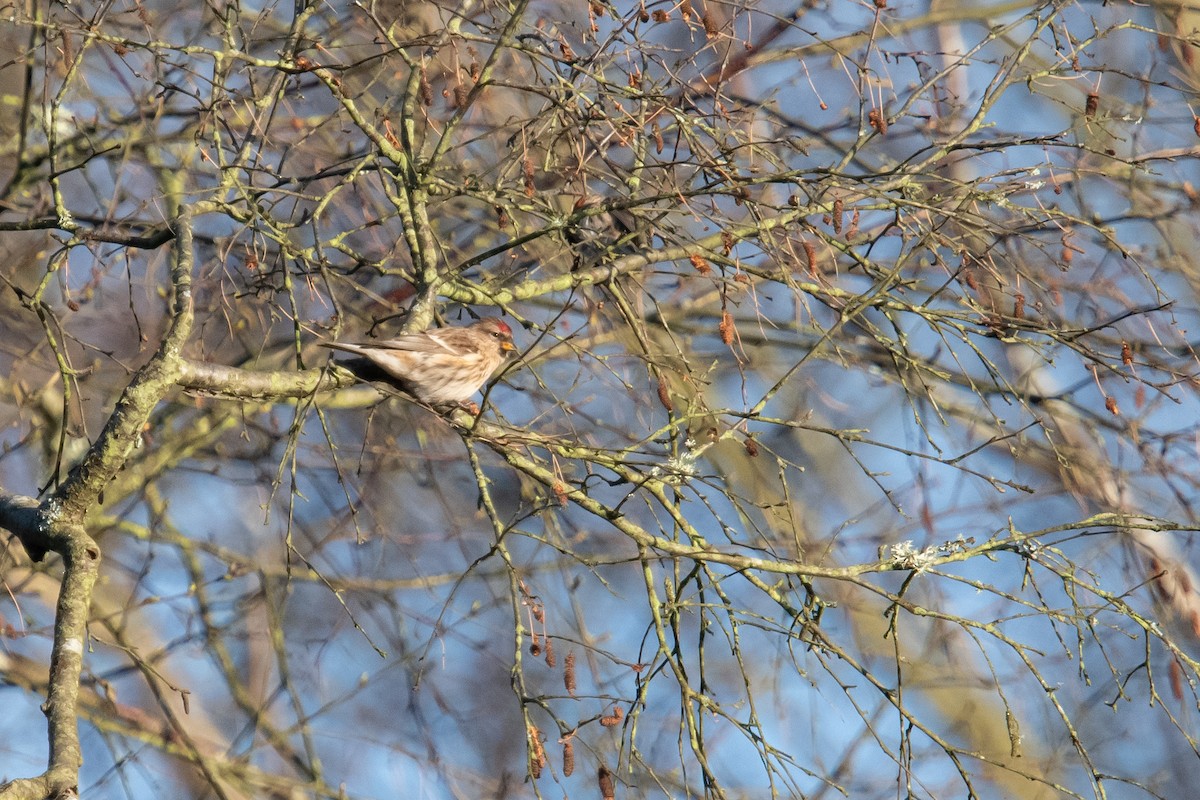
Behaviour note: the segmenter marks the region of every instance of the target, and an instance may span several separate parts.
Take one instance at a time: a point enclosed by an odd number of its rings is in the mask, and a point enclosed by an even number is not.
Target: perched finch
[[[515,350],[512,329],[499,318],[486,317],[469,326],[431,329],[421,333],[402,335],[392,339],[360,344],[329,342],[322,345],[360,355],[399,383],[402,388],[420,400],[431,405],[456,403],[465,404],[482,386],[510,352]]]

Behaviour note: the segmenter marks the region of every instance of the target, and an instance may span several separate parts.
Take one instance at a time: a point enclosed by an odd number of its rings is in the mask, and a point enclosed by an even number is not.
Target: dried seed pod
[[[1098,108],[1099,96],[1097,92],[1092,92],[1087,97],[1085,108],[1085,117],[1090,120],[1096,115]]]
[[[545,642],[546,646],[545,661],[548,667],[553,668],[556,666],[557,661],[553,646],[552,640],[548,637],[547,637]]]
[[[715,39],[719,34],[719,27],[717,21],[711,12],[706,11],[702,18],[702,22],[707,39]]]
[[[707,260],[701,255],[697,253],[693,253],[688,257],[693,267],[702,275],[709,275],[712,270]]]
[[[1131,347],[1127,341],[1122,341],[1121,348],[1121,355],[1122,363],[1126,366],[1131,366],[1133,362],[1133,359]]]
[[[1025,305],[1026,299],[1023,293],[1018,292],[1014,298],[1014,302],[1013,317],[1019,319],[1024,318]]]
[[[1105,399],[1105,406],[1107,411],[1115,416],[1120,416],[1120,411],[1117,402],[1113,396],[1107,396]]]
[[[835,234],[841,234],[843,227],[844,201],[842,198],[838,198],[833,202],[831,222]]]
[[[656,10],[650,15],[655,22],[664,23],[670,20],[670,15],[666,11],[660,10]]]
[[[759,454],[759,449],[757,443],[752,437],[748,437],[744,442],[744,446],[747,453],[750,457],[757,457]]]

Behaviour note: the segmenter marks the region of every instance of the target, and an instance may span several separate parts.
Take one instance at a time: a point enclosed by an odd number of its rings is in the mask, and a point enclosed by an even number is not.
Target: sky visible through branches
[[[1177,798],[1197,783],[1196,418],[1197,14],[1174,3],[953,2],[463,2],[459,4],[35,3],[0,6],[7,62],[0,63],[0,326],[0,524],[9,533],[0,570],[0,800],[79,790],[82,797],[313,798],[648,797]],[[468,408],[422,408],[389,385],[358,383],[320,343],[373,341],[488,315],[507,319],[519,350]]]

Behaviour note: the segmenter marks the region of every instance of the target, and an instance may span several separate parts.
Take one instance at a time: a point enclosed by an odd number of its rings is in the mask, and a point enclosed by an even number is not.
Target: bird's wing
[[[324,343],[325,346],[369,356],[369,351],[391,350],[413,352],[436,353],[459,355],[461,350],[443,341],[441,337],[421,333],[399,336],[385,340],[380,340],[367,343]]]
[[[363,348],[357,344],[329,341],[317,343],[320,346],[335,349],[362,355]]]

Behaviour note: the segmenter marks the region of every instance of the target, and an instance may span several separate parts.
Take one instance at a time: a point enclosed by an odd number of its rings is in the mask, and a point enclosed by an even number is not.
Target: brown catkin
[[[530,198],[535,197],[536,191],[534,182],[535,174],[535,170],[531,160],[526,156],[523,160],[522,169],[524,188],[526,196]]]
[[[722,342],[727,346],[732,345],[734,338],[734,333],[735,329],[732,315],[727,310],[723,310],[721,322],[719,324],[719,331]]]
[[[841,234],[843,227],[844,200],[839,198],[834,201],[832,209],[832,226],[835,234]]]
[[[657,394],[660,402],[666,411],[673,412],[674,408],[670,396],[668,387],[665,381],[660,380],[657,387]]]
[[[532,774],[535,779],[539,777],[547,761],[545,750],[542,743],[540,731],[530,722],[527,726],[528,738],[530,750],[530,766]]]
[[[614,727],[620,723],[624,716],[623,708],[619,706],[614,706],[612,713],[601,717],[599,721],[603,727]]]
[[[886,117],[883,113],[881,109],[873,108],[868,112],[868,124],[881,135],[886,135],[888,127],[888,122]]]
[[[569,777],[574,773],[575,761],[573,743],[572,739],[567,739],[563,744],[563,773],[565,777]]]
[[[602,796],[603,800],[615,800],[615,792],[612,774],[607,767],[602,765],[598,771],[598,783]]]
[[[572,697],[575,695],[576,687],[575,658],[575,654],[573,650],[569,651],[565,659],[564,672],[564,685],[566,690]]]

